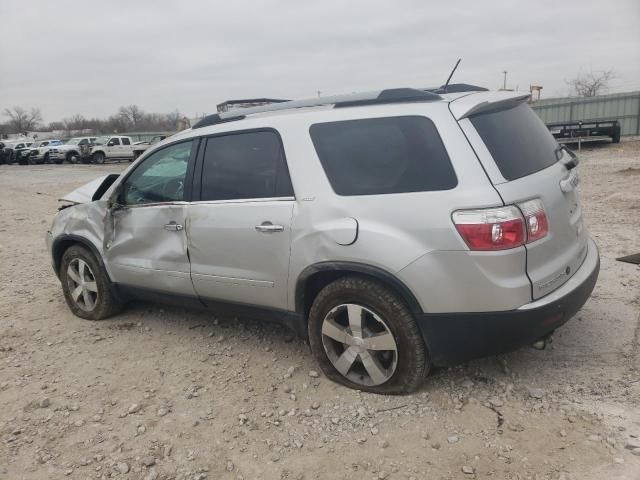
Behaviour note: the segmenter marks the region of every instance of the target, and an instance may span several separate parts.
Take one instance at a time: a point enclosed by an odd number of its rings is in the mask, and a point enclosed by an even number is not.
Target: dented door
[[[144,289],[169,292],[180,295],[194,296],[195,292],[191,281],[185,230],[185,204],[165,204],[164,205],[142,206],[120,209],[112,212],[113,232],[107,242],[106,256],[115,282],[120,284],[129,285]]]

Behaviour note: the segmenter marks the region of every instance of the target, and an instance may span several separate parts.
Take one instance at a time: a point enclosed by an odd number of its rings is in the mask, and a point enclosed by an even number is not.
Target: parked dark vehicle
[[[30,146],[33,142],[30,140],[18,140],[20,141],[7,142],[4,149],[8,164],[14,163],[16,162],[22,165],[26,165],[28,161],[26,155],[23,155],[23,152],[27,152]]]
[[[612,143],[619,143],[621,134],[620,123],[616,120],[605,120],[601,121],[582,121],[560,122],[546,124],[552,135],[561,143],[567,143],[588,142],[608,140],[610,139]]]

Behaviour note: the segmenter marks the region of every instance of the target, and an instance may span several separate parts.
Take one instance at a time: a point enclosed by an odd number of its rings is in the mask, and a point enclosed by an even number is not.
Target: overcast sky
[[[544,86],[543,97],[567,95],[566,81],[581,72],[615,69],[612,91],[640,90],[640,0],[467,1],[362,0],[282,1],[209,0],[195,1],[138,0],[134,1],[0,0],[0,109],[16,105],[40,108],[46,123],[76,114],[102,117],[115,113],[120,105],[136,104],[149,113],[179,110],[191,117],[200,112],[214,112],[216,104],[227,99],[261,97],[301,98],[323,94],[345,93],[391,87],[418,87],[441,85],[458,57],[463,61],[453,81],[477,84],[494,89],[502,85],[502,70],[508,70],[507,87],[528,90],[530,83]]]

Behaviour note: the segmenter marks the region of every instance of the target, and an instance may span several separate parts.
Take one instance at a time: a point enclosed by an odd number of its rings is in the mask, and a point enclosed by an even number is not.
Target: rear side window
[[[457,179],[446,150],[432,121],[424,117],[406,116],[354,120],[315,124],[310,129],[312,141],[332,188],[338,195],[349,196],[444,190],[453,189],[457,184]]]
[[[130,141],[129,138],[123,137],[122,140],[122,144],[125,145],[130,145]]]
[[[487,147],[500,171],[506,180],[514,180],[534,173],[550,166],[557,161],[556,152],[559,146],[548,129],[534,111],[526,104],[522,103],[512,108],[479,114],[470,118],[473,125]]]
[[[289,197],[294,195],[281,142],[278,134],[272,131],[254,131],[208,138],[205,151],[202,177],[201,200],[226,200]]]

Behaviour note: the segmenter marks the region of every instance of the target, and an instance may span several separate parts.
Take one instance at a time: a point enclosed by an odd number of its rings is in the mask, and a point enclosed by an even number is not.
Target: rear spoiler
[[[456,119],[460,120],[482,112],[510,108],[528,100],[531,94],[524,94],[513,92],[479,92],[472,94],[463,96],[450,102],[449,105],[450,110]]]

